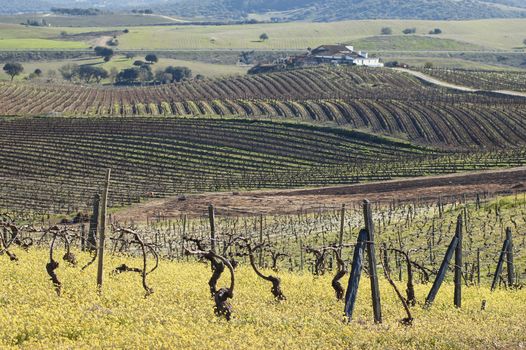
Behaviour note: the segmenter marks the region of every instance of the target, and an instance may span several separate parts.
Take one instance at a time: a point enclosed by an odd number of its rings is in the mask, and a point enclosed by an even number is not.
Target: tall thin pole
[[[210,230],[211,250],[215,253],[216,251],[216,244],[215,225],[215,212],[214,207],[211,203],[208,208],[209,219],[210,225]]]
[[[97,281],[97,285],[100,290],[102,288],[103,280],[104,246],[105,242],[105,237],[107,221],[107,207],[109,188],[110,183],[111,169],[107,169],[106,178],[101,200],[101,212],[99,229],[100,229],[99,241],[98,252],[98,260]]]
[[[263,244],[263,215],[261,214],[259,218],[259,244]],[[262,267],[263,265],[263,249],[260,249],[259,252],[259,266]]]
[[[481,273],[480,268],[481,270],[480,253],[480,248],[478,248],[477,251],[477,285],[480,286],[481,278]]]
[[[380,300],[380,293],[377,273],[376,269],[377,265],[375,253],[374,230],[374,225],[372,215],[371,205],[370,201],[366,199],[363,203],[363,207],[365,226],[366,230],[368,233],[368,242],[367,246],[370,275],[371,288],[373,307],[374,318],[376,323],[381,323],[382,321],[381,305]]]
[[[345,204],[342,204],[341,213],[340,212],[341,218],[340,223],[339,242],[339,243],[340,248],[343,244],[343,239],[345,223]]]
[[[462,255],[463,251],[462,247],[463,233],[463,222],[462,215],[459,215],[457,219],[456,234],[458,241],[457,246],[455,252],[455,278],[454,282],[455,286],[454,291],[454,303],[457,308],[461,308],[462,298],[462,272],[463,266]]]
[[[515,284],[515,271],[514,267],[513,246],[512,233],[511,228],[508,227],[506,230],[506,240],[508,241],[507,258],[508,281],[508,285],[511,289]]]

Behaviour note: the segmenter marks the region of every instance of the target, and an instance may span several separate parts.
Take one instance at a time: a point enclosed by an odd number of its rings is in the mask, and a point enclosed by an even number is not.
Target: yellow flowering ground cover
[[[1,256],[0,276],[2,285],[0,291],[0,349],[89,349],[94,348],[117,349],[335,349],[520,349],[526,347],[526,290],[489,292],[488,288],[476,287],[464,288],[464,307],[459,311],[452,306],[453,285],[445,284],[431,310],[425,310],[419,305],[413,308],[415,320],[413,327],[402,326],[398,321],[405,316],[400,303],[388,283],[382,277],[381,284],[384,324],[373,325],[368,280],[364,274],[359,292],[355,321],[349,325],[342,322],[343,303],[336,301],[330,283],[332,276],[315,277],[307,272],[303,274],[280,272],[283,290],[289,300],[279,303],[273,300],[268,283],[257,278],[251,269],[243,264],[236,272],[236,289],[233,301],[234,311],[233,319],[229,322],[215,316],[207,285],[211,269],[203,263],[161,261],[160,268],[150,276],[149,282],[156,292],[145,299],[139,274],[126,273],[114,276],[110,275],[111,269],[124,262],[130,266],[141,266],[140,260],[115,256],[107,256],[103,294],[98,296],[95,286],[95,265],[83,271],[61,261],[57,273],[63,284],[63,294],[56,296],[45,270],[48,254],[46,250],[33,249],[28,252],[14,250],[19,257],[19,262],[10,262],[6,255]],[[431,285],[416,286],[417,298],[422,303]],[[88,255],[79,255],[80,266],[90,259]],[[487,300],[487,310],[481,310],[481,300]],[[220,283],[227,284],[226,273]]]

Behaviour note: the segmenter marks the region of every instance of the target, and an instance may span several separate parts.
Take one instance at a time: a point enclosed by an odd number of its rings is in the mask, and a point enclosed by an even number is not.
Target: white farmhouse
[[[369,57],[369,53],[361,51],[355,52],[353,46],[335,45],[324,45],[310,51],[308,56],[309,58],[319,62],[325,62],[339,64],[339,63],[348,64],[352,64],[360,66],[377,67],[382,67],[385,65],[377,58]]]

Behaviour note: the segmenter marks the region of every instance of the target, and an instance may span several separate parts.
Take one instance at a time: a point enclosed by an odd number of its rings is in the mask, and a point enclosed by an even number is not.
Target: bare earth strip
[[[394,199],[402,201],[421,200],[435,200],[441,196],[483,193],[521,192],[526,190],[526,167],[519,167],[510,169],[475,172],[429,177],[425,177],[350,185],[345,186],[290,190],[275,190],[227,193],[210,193],[189,195],[183,200],[177,197],[153,200],[138,204],[118,212],[113,216],[118,220],[133,220],[137,222],[146,221],[146,218],[161,215],[165,218],[174,218],[186,214],[190,216],[204,216],[210,203],[214,204],[219,215],[253,215],[286,214],[317,211],[321,208],[336,208],[344,204],[348,204],[368,198],[373,201],[389,202]]]

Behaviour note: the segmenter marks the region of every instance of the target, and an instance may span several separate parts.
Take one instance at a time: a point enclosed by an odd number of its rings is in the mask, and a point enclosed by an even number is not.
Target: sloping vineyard
[[[199,81],[139,88],[102,88],[75,86],[45,86],[21,84],[0,84],[0,115],[38,115],[56,113],[67,115],[108,116],[218,116],[261,117],[281,119],[298,119],[307,121],[328,122],[377,133],[408,139],[415,143],[458,148],[490,148],[522,145],[526,143],[526,99],[510,97],[463,93],[431,87],[420,83],[414,78],[398,72],[380,69],[336,68],[311,68],[272,74]]]
[[[105,168],[112,168],[113,176],[111,206],[127,205],[146,197],[161,196],[208,191],[235,191],[241,189],[280,188],[344,184],[367,181],[520,165],[524,163],[524,150],[503,151],[491,153],[456,154],[419,147],[359,132],[305,124],[238,119],[160,118],[75,118],[56,117],[52,118],[5,118],[0,120],[0,179],[0,208],[25,209],[59,212],[71,212],[86,208],[101,183]]]
[[[434,69],[421,69],[422,72],[443,81],[482,90],[506,90],[526,92],[526,71],[486,71],[454,69],[442,69],[436,68]]]

